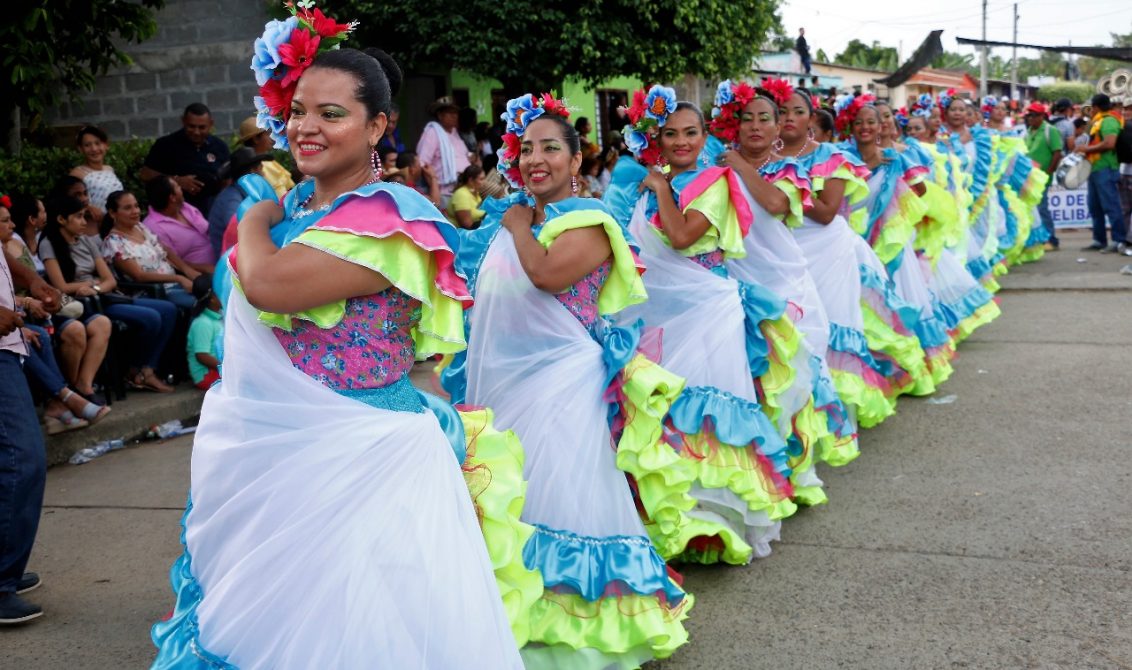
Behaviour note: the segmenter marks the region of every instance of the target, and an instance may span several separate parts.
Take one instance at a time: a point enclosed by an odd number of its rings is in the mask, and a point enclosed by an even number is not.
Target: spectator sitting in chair
[[[169,301],[144,298],[131,298],[115,292],[117,283],[101,254],[96,238],[84,235],[83,205],[76,198],[50,198],[46,208],[48,218],[40,245],[39,253],[44,263],[49,283],[65,294],[80,298],[97,298],[103,314],[109,318],[125,322],[136,335],[136,345],[133,349],[135,370],[126,381],[131,387],[171,393],[173,389],[158,378],[155,369],[176,324],[177,308]],[[94,302],[89,302],[82,318],[88,318],[98,312]]]
[[[257,156],[264,155],[261,173],[273,188],[281,199],[295,185],[290,173],[284,166],[274,160],[271,153],[274,147],[274,141],[269,132],[256,126],[256,117],[252,116],[242,122],[239,129],[239,138],[243,147],[250,149]],[[240,148],[232,156],[233,161],[236,153],[240,153]],[[209,219],[211,222],[212,216],[210,211]],[[222,180],[225,175],[220,174]],[[234,180],[237,177],[228,177]]]
[[[82,202],[84,206],[84,218],[86,225],[83,234],[93,236],[97,236],[105,212],[100,208],[93,205],[90,200],[88,188],[83,180],[72,175],[64,175],[57,180],[48,197],[67,196],[75,198]]]
[[[222,179],[229,180],[229,184],[219,194],[213,204],[213,208],[208,217],[208,237],[213,250],[218,258],[223,250],[223,240],[224,234],[242,202],[247,195],[237,182],[244,174],[255,173],[261,175],[275,188],[274,184],[266,175],[266,165],[277,165],[268,153],[257,154],[253,149],[244,146],[234,152],[231,159],[220,172]]]
[[[213,291],[211,279],[202,276],[193,282],[193,294],[197,302],[193,309],[194,317],[189,330],[187,342],[188,366],[193,383],[202,390],[206,390],[220,378],[221,348],[224,329],[221,303]]]
[[[209,223],[198,209],[185,201],[181,186],[170,177],[157,177],[146,184],[146,193],[149,204],[149,212],[143,222],[165,245],[196,270],[211,274],[214,270],[217,256],[209,239]]]
[[[136,283],[158,283],[164,286],[165,298],[184,310],[190,310],[196,302],[191,294],[192,280],[201,274],[160,241],[141,221],[140,207],[135,196],[127,191],[118,191],[108,196],[104,238],[101,247],[101,255],[122,276]]]
[[[21,329],[29,354],[24,360],[24,373],[33,388],[41,388],[49,397],[44,414],[48,435],[86,427],[98,421],[109,412],[109,408],[91,402],[69,389],[56,361],[50,336],[46,329],[32,323],[33,318],[44,320],[50,318],[41,301],[29,296],[14,296],[14,305],[25,321]],[[0,197],[0,246],[7,248],[13,238],[15,227],[4,199]]]
[[[477,228],[486,213],[480,207],[482,200],[481,190],[485,179],[483,169],[476,165],[471,165],[461,173],[458,179],[458,185],[449,203],[447,214],[449,218],[457,227],[469,230]]]

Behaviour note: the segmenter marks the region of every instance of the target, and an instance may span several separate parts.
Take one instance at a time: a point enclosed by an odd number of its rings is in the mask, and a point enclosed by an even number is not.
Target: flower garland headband
[[[625,110],[630,123],[623,129],[623,138],[629,151],[643,164],[661,166],[665,162],[661,154],[658,141],[659,131],[665,124],[669,115],[676,110],[677,103],[675,89],[654,84],[647,92],[642,89],[634,92],[632,104]]]
[[[506,123],[506,132],[502,137],[503,144],[497,152],[498,160],[497,169],[513,188],[520,189],[525,186],[519,170],[519,160],[521,149],[521,139],[526,129],[531,123],[545,114],[556,115],[568,120],[571,113],[564,100],[557,99],[550,93],[543,93],[539,98],[530,93],[508,101],[505,112],[499,117]]]
[[[872,94],[864,94],[858,95],[848,94],[838,98],[834,107],[836,113],[835,126],[840,136],[847,139],[852,124],[861,109],[874,103],[876,99]]]
[[[717,88],[709,129],[716,137],[735,145],[738,141],[738,131],[742,110],[753,100],[758,96],[756,89],[746,82],[733,83],[729,78],[720,83]]]
[[[957,95],[957,91],[953,88],[949,88],[939,96],[939,105],[942,111],[947,111],[951,105],[952,101]]]
[[[992,111],[997,105],[998,101],[996,97],[988,95],[982,99],[981,110],[983,114],[984,120],[989,120]]]
[[[253,98],[257,113],[257,126],[269,132],[275,141],[275,149],[289,149],[286,137],[286,123],[290,115],[290,108],[298,80],[319,54],[336,49],[357,26],[357,22],[341,24],[314,8],[314,0],[300,0],[296,3],[288,1],[286,6],[293,16],[284,21],[273,20],[265,24],[264,34],[255,40],[251,68],[260,87],[259,94]]]
[[[911,116],[921,117],[926,119],[931,117],[931,110],[934,105],[934,101],[930,93],[923,93],[918,98],[911,111]]]

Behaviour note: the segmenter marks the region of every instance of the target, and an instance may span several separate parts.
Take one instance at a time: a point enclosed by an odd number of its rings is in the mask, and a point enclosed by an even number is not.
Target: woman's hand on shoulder
[[[253,205],[245,214],[239,224],[265,224],[269,227],[276,225],[284,219],[284,209],[277,203],[270,200],[264,200]]]
[[[530,229],[534,221],[534,209],[528,206],[520,204],[515,204],[508,208],[504,214],[501,223],[503,227],[513,234],[516,229]]]
[[[657,194],[670,189],[670,185],[664,174],[655,170],[650,170],[639,186],[639,191],[642,192],[647,189],[652,191]]]

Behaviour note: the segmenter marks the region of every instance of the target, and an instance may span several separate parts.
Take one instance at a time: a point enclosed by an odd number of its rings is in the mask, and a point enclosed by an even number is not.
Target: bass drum
[[[1091,172],[1091,165],[1083,155],[1072,153],[1063,158],[1059,164],[1054,176],[1056,182],[1068,189],[1078,189],[1086,183]]]

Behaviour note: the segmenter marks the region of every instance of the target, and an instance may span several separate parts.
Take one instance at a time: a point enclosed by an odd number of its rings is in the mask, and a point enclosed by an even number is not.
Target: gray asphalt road
[[[1132,330],[1132,278],[1115,273],[1125,259],[1073,252],[1088,240],[1080,234],[1066,234],[1063,250],[1004,279],[1003,317],[961,347],[955,375],[933,399],[902,399],[897,416],[861,437],[862,457],[843,469],[823,471],[832,502],[789,519],[773,555],[745,568],[686,568],[686,587],[699,598],[688,622],[693,642],[658,667],[667,670],[774,668],[1132,668],[1132,446],[1128,418],[1132,413],[1128,345]],[[49,474],[47,503],[32,566],[44,576],[45,586],[32,594],[48,613],[34,625],[0,632],[0,666],[13,669],[143,668],[153,656],[147,627],[172,607],[166,571],[179,552],[178,524],[186,494],[189,439],[119,451],[85,466],[55,468]]]

